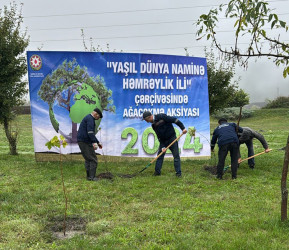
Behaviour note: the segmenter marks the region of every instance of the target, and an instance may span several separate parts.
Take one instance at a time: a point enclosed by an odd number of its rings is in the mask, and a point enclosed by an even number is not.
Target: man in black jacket
[[[87,180],[92,181],[98,181],[98,178],[95,177],[97,165],[98,164],[97,157],[95,151],[97,147],[102,148],[102,145],[98,140],[95,135],[95,120],[97,120],[103,117],[101,111],[97,108],[95,108],[92,112],[92,113],[85,116],[80,124],[78,131],[77,137],[77,141],[83,157],[84,157],[85,161],[85,165],[87,176]]]
[[[264,136],[259,133],[248,127],[243,127],[243,132],[238,134],[240,136],[239,138],[240,144],[241,144],[245,143],[247,147],[248,151],[248,157],[250,157],[254,155],[253,140],[255,138],[259,140],[264,148],[266,153],[268,153],[270,150]],[[251,169],[254,169],[255,163],[255,162],[254,158],[252,158],[248,160],[248,164]]]
[[[225,161],[227,155],[230,150],[231,162],[232,179],[236,179],[237,177],[238,158],[239,154],[239,141],[236,130],[237,126],[235,123],[228,123],[226,119],[225,118],[221,118],[218,122],[219,126],[214,130],[211,142],[211,151],[214,151],[214,147],[218,139],[219,152],[218,150],[218,159],[219,159],[217,167],[217,177],[218,179],[222,179]],[[240,127],[238,127],[238,132],[243,132],[243,129]]]
[[[157,160],[155,166],[155,171],[154,175],[156,176],[161,175],[161,170],[164,158],[165,152],[165,148],[172,142],[176,139],[176,134],[172,122],[179,126],[184,134],[188,133],[183,123],[174,117],[168,116],[166,114],[162,114],[152,115],[152,113],[146,110],[143,114],[143,120],[149,123],[152,123],[152,127],[156,134],[160,143],[158,152],[158,156],[162,151],[164,152]],[[182,176],[178,142],[176,142],[169,148],[173,154],[174,160],[174,166],[176,173],[177,178]]]

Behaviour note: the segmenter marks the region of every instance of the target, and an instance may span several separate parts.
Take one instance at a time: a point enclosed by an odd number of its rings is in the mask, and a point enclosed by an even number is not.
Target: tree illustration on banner
[[[86,67],[81,67],[77,62],[75,58],[71,61],[65,60],[59,67],[50,74],[45,77],[38,93],[40,98],[49,105],[49,114],[51,123],[55,131],[62,134],[68,143],[75,143],[77,140],[77,123],[80,123],[84,116],[92,112],[94,108],[98,108],[102,111],[106,111],[115,113],[115,107],[111,98],[112,94],[111,90],[107,89],[104,79],[100,76],[92,77],[89,75]],[[71,134],[66,134],[60,130],[59,122],[56,120],[53,108],[56,105],[67,110],[72,122]],[[98,129],[101,119],[96,121],[96,134]]]

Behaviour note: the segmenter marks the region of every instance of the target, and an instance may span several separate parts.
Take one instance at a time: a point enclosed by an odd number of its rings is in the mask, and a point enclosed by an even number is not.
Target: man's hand
[[[268,148],[264,150],[266,151],[265,152],[267,153],[271,151],[272,150]]]
[[[162,149],[162,152],[166,152],[166,148],[164,146]]]
[[[240,158],[238,158],[238,164],[240,164],[242,159]]]
[[[184,134],[188,133],[187,132],[187,130],[185,129],[181,132]]]
[[[97,150],[99,146],[100,149],[102,149],[102,144],[100,143],[96,144],[98,143],[93,143],[93,146],[94,150]]]

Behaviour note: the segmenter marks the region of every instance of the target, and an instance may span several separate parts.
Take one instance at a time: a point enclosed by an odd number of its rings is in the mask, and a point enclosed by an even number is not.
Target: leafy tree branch
[[[230,58],[235,58],[243,65],[247,67],[248,59],[254,57],[266,57],[272,59],[277,66],[284,65],[283,74],[285,78],[289,73],[289,44],[281,40],[280,35],[288,31],[288,26],[285,21],[280,20],[278,16],[268,7],[268,3],[265,1],[253,0],[232,0],[227,4],[223,4],[216,8],[210,10],[208,14],[201,15],[196,23],[198,28],[197,35],[199,40],[205,37],[208,40],[212,40],[213,44],[217,47],[219,51]],[[235,37],[235,41],[234,46],[228,47],[223,47],[217,37],[218,32],[217,28],[219,21],[219,16],[223,14],[228,19],[232,19],[234,24],[233,26]],[[240,39],[246,39],[247,47],[241,50]],[[274,35],[274,32],[268,33],[267,28],[271,31],[279,31],[279,35]]]

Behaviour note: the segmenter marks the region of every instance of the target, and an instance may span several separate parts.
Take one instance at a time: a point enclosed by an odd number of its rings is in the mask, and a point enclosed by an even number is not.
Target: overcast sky
[[[92,36],[94,48],[99,46],[105,51],[108,43],[110,50],[138,53],[166,54],[175,55],[185,55],[185,46],[191,56],[204,57],[204,46],[210,47],[210,43],[204,40],[196,41],[196,29],[195,23],[199,16],[206,13],[213,7],[229,1],[213,0],[204,0],[200,1],[188,0],[108,0],[104,1],[94,0],[55,0],[43,1],[23,0],[14,2],[24,4],[22,13],[24,17],[24,27],[27,27],[30,40],[29,50],[58,51],[84,51],[81,29],[83,29],[87,40],[85,45],[90,46],[88,39]],[[274,99],[278,96],[289,96],[289,77],[282,79],[282,67],[278,68],[273,62],[263,59],[257,61],[251,60],[247,71],[237,65],[236,76],[241,78],[239,84],[250,96],[250,102],[261,102],[267,99]],[[273,0],[268,2],[282,20],[289,23],[289,0]],[[220,19],[220,41],[229,45],[233,34],[232,21]],[[0,9],[12,1],[1,0]],[[284,41],[289,42],[289,33],[282,34]]]

